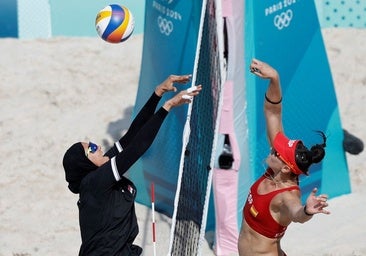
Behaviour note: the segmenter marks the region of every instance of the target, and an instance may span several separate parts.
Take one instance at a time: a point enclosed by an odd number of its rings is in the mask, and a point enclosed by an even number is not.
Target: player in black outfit
[[[173,83],[187,83],[190,79],[190,75],[180,76],[171,75],[162,83],[158,86],[133,121],[127,132],[119,141],[115,142],[114,146],[104,154],[100,146],[93,143],[79,142],[71,146],[66,152],[63,159],[66,179],[69,189],[74,193],[79,193],[78,207],[82,244],[78,255],[106,255],[110,256],[117,255],[127,256],[132,255],[141,255],[143,249],[133,243],[139,231],[135,210],[134,202],[136,195],[136,186],[123,175],[144,153],[150,146],[154,140],[164,120],[171,108],[190,102],[193,97],[197,95],[202,88],[198,85],[194,91],[182,91],[169,100],[167,100],[159,110],[154,112],[164,92],[176,90]]]

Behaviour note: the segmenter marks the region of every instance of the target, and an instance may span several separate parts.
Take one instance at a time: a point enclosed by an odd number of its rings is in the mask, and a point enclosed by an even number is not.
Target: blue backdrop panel
[[[18,37],[18,28],[17,9],[17,1],[11,0],[1,0],[0,5],[0,37]]]
[[[289,138],[301,138],[308,147],[322,141],[314,130],[324,131],[328,137],[325,160],[321,164],[311,167],[309,177],[302,177],[300,184],[304,190],[303,198],[305,198],[314,186],[333,197],[350,192],[350,184],[346,160],[342,145],[343,135],[336,96],[314,3],[313,1],[286,0],[282,1],[270,1],[256,1],[254,5],[247,0],[246,11],[248,22],[245,35],[247,43],[249,37],[252,42],[246,45],[246,61],[248,66],[253,57],[260,59],[274,66],[280,72],[283,91],[283,116],[285,132]],[[269,81],[258,78],[248,72],[246,76],[247,90],[249,134],[251,174],[254,179],[264,172],[263,160],[269,152],[269,146],[267,141],[263,111],[263,97]]]
[[[202,1],[182,1],[148,0],[146,4],[144,38],[141,71],[139,85],[134,112],[137,113],[158,84],[165,80],[171,74],[192,74],[193,71],[200,20]],[[155,141],[151,147],[129,173],[130,176],[139,189],[137,201],[146,205],[150,205],[150,184],[154,181],[156,198],[155,205],[157,210],[171,216],[173,212],[173,208],[182,147],[182,135],[187,113],[187,105],[172,110],[166,119]],[[173,96],[173,91],[163,97],[161,103]],[[177,84],[178,90],[184,89],[191,86],[190,84],[184,85]]]

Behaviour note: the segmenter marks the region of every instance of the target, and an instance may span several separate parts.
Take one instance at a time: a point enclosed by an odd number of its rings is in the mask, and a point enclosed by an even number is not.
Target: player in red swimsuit
[[[287,255],[281,250],[280,241],[284,235],[287,227],[291,222],[298,222],[303,223],[311,219],[314,214],[320,213],[329,214],[330,212],[325,209],[328,205],[327,200],[328,196],[323,194],[316,196],[317,189],[315,187],[307,199],[305,205],[302,205],[300,189],[298,185],[298,175],[303,174],[308,175],[308,170],[311,164],[320,162],[324,157],[325,153],[324,149],[326,145],[326,137],[321,131],[320,133],[323,139],[323,143],[312,146],[310,150],[303,144],[301,140],[290,140],[284,135],[282,121],[282,98],[279,75],[276,70],[267,64],[254,58],[250,66],[250,71],[259,77],[270,80],[269,85],[265,94],[264,109],[266,121],[267,134],[272,150],[266,160],[268,167],[265,173],[252,185],[243,210],[243,217],[242,226],[238,241],[239,256],[265,255],[268,256],[280,256]]]

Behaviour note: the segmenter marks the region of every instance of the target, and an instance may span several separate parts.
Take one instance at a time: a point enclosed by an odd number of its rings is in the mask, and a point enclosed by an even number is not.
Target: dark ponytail
[[[320,134],[323,140],[323,143],[321,144],[317,144],[311,147],[312,157],[312,161],[313,163],[317,163],[321,161],[324,157],[325,156],[325,152],[324,148],[326,147],[326,141],[327,139],[325,135],[322,131],[315,131]]]

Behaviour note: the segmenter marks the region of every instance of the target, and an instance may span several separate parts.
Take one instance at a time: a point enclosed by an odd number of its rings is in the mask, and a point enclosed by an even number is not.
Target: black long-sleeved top
[[[79,220],[81,232],[82,244],[78,255],[106,255],[110,256],[117,255],[139,255],[143,252],[139,246],[133,245],[133,242],[139,232],[134,203],[136,195],[136,187],[130,180],[122,175],[143,155],[153,142],[168,112],[163,107],[154,113],[160,98],[154,93],[137,115],[126,134],[105,154],[111,159],[95,171],[88,174],[82,181],[80,188],[80,198],[78,202],[79,212]]]

